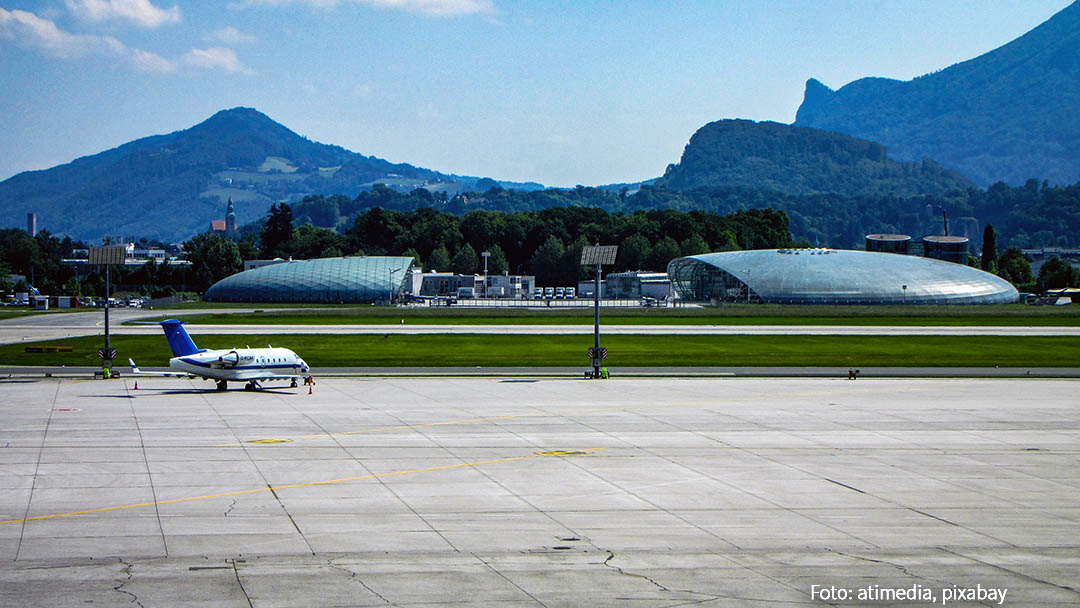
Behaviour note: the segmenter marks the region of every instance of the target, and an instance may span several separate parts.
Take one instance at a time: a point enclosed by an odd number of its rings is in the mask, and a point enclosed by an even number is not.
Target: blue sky
[[[1070,3],[1065,0],[739,0],[641,2],[461,0],[236,0],[224,2],[171,0],[56,0],[41,2],[0,0],[0,180],[24,170],[47,168],[145,136],[187,128],[226,107],[253,106],[301,135],[361,153],[447,172],[566,186],[638,181],[660,175],[678,157],[693,131],[708,122],[730,117],[793,122],[807,78],[815,77],[834,89],[864,75],[908,79],[987,52],[1028,31]]]

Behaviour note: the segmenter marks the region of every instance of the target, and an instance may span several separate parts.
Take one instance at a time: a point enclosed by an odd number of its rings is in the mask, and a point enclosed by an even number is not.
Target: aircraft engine
[[[238,364],[239,360],[239,355],[237,351],[231,351],[223,355],[218,358],[218,363],[225,367],[232,367]]]

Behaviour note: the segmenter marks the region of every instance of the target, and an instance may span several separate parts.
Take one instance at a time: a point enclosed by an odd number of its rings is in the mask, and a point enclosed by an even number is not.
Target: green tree
[[[422,268],[423,264],[419,254],[416,250],[410,247],[401,253],[402,257],[411,257],[413,260],[413,264],[418,268]]]
[[[333,230],[308,224],[304,224],[295,230],[291,239],[293,256],[303,259],[309,259],[321,257],[339,257],[345,245],[345,237]]]
[[[488,260],[488,270],[489,274],[499,274],[509,271],[509,263],[501,247],[496,244],[488,249],[490,256]]]
[[[261,253],[256,244],[256,235],[252,233],[247,233],[237,243],[239,251],[243,260],[252,260],[259,259],[260,253]]]
[[[1011,283],[1020,290],[1029,291],[1033,290],[1034,276],[1030,264],[1024,256],[1019,248],[1010,247],[1003,252],[998,261],[1000,276]]]
[[[285,203],[271,206],[260,235],[261,246],[264,256],[268,258],[291,256],[291,240],[293,236],[293,217],[291,207]]]
[[[1040,270],[1036,281],[1039,288],[1044,291],[1054,289],[1058,289],[1080,285],[1080,272],[1075,269],[1066,261],[1056,256],[1053,256],[1043,264]]]
[[[73,276],[64,284],[64,294],[71,296],[81,296],[82,294],[80,283],[77,278]]]
[[[531,258],[531,270],[536,279],[538,285],[553,286],[561,281],[562,274],[561,269],[565,248],[559,237],[552,235],[534,252]]]
[[[565,248],[560,267],[562,272],[559,276],[557,285],[566,286],[575,286],[580,279],[588,278],[588,270],[581,265],[582,249],[589,244],[584,236],[579,236]]]
[[[996,233],[992,224],[987,224],[984,230],[982,246],[982,254],[980,258],[980,268],[985,271],[996,274],[998,270],[998,266],[996,238]]]
[[[425,269],[446,272],[450,270],[451,262],[450,255],[445,247],[439,247],[432,251]]]
[[[640,234],[636,233],[623,240],[618,249],[616,266],[622,270],[626,270],[631,271],[644,269],[647,265],[652,248],[647,238]]]
[[[669,262],[673,259],[680,257],[681,251],[677,242],[670,236],[663,236],[654,246],[647,261],[647,266],[649,270],[665,271]]]
[[[198,291],[203,292],[216,282],[241,270],[243,263],[237,244],[233,241],[223,236],[210,233],[202,233],[183,243],[184,249],[191,264],[191,287]]]
[[[680,251],[683,256],[689,256],[701,254],[709,252],[709,247],[706,241],[698,234],[694,233],[682,242],[680,249]]]
[[[462,247],[460,247],[453,257],[450,264],[450,268],[452,272],[465,275],[477,273],[479,265],[479,258],[476,252],[470,244],[466,244]]]

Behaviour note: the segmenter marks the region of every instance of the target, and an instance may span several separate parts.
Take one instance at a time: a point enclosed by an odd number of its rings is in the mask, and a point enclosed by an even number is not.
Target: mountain
[[[1080,181],[1080,156],[1075,148],[1080,136],[1080,38],[1080,2],[1075,2],[1018,39],[974,59],[907,81],[878,78],[861,78],[834,91],[814,79],[809,80],[794,124],[847,134],[883,143],[897,159],[912,160],[930,157],[960,171],[984,186],[1001,180],[1016,186],[1031,177],[1065,185]]]
[[[897,196],[940,195],[950,190],[975,186],[962,175],[948,170],[929,160],[913,163],[902,163],[889,158],[885,147],[880,144],[840,134],[771,122],[757,122],[746,120],[723,120],[706,124],[692,136],[678,164],[671,164],[655,186],[681,191],[722,186],[747,189],[768,190],[791,195],[831,193],[847,196],[886,194]]]
[[[0,183],[0,206],[6,210],[7,221],[20,228],[27,212],[38,213],[38,225],[54,233],[94,241],[105,235],[144,236],[170,241],[184,239],[207,229],[212,219],[223,219],[226,200],[233,199],[240,225],[263,217],[272,203],[298,200],[310,194],[355,194],[377,182],[405,191],[421,187],[454,193],[474,186],[480,178],[448,175],[406,164],[397,164],[306,139],[252,108],[235,108],[222,111],[189,129],[139,139],[113,149],[46,170],[24,172]],[[503,186],[536,189],[541,185],[500,182]]]

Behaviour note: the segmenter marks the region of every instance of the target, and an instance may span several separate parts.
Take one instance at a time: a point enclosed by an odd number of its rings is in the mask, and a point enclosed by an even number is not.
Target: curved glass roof
[[[363,257],[345,257],[283,262],[238,273],[215,283],[205,294],[204,300],[220,302],[298,302],[321,303],[360,303],[385,302],[399,297],[413,261],[412,257],[367,256]]]
[[[1018,292],[1010,283],[994,275],[967,266],[924,257],[864,251],[820,249],[782,249],[741,251],[704,254],[674,259],[668,264],[668,273],[680,298],[695,301],[708,300],[803,304],[988,304],[1011,303],[1018,301]]]

